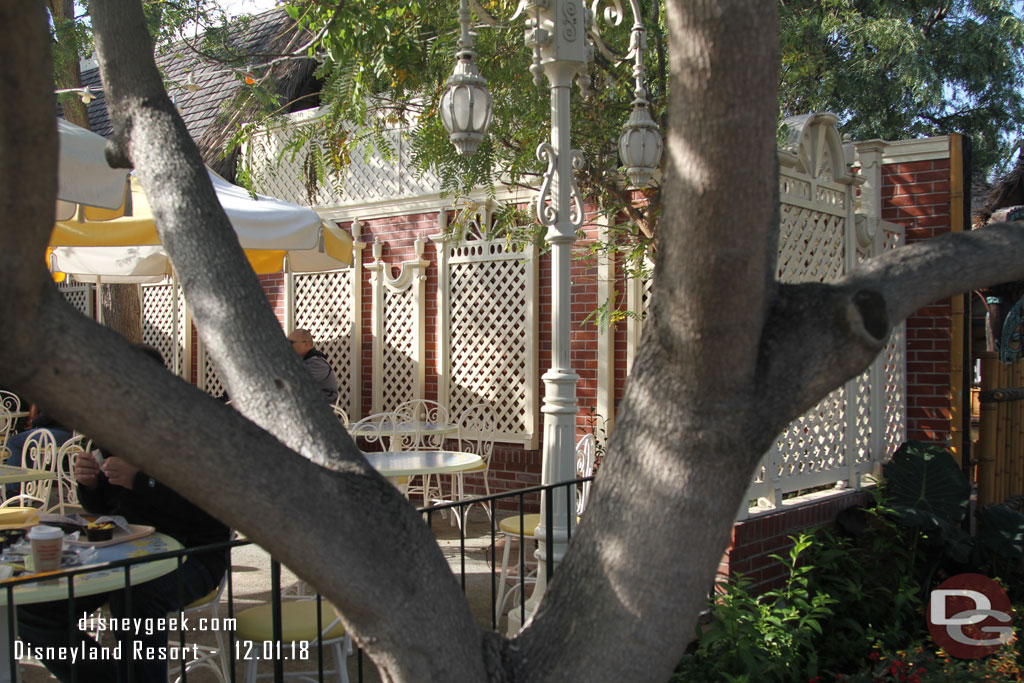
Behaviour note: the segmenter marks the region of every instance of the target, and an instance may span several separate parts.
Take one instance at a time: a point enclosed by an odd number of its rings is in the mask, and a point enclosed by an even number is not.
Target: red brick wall
[[[949,444],[950,434],[950,361],[952,352],[951,303],[946,299],[923,308],[907,319],[907,438]],[[904,225],[907,244],[934,237],[950,231],[950,167],[948,158],[947,159],[883,165],[882,219]]]
[[[786,576],[786,567],[770,556],[774,554],[785,557],[793,544],[790,537],[817,527],[831,527],[841,511],[853,506],[870,504],[872,497],[868,491],[851,491],[844,494],[830,496],[819,501],[806,503],[799,506],[761,515],[736,523],[733,528],[731,543],[719,565],[718,579],[723,580],[734,578],[737,573],[741,573],[752,580],[751,592],[757,594],[778,587]]]

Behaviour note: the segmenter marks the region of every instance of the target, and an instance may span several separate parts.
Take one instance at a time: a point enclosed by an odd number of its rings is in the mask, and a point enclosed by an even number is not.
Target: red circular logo
[[[980,574],[966,573],[950,577],[931,592],[926,616],[929,631],[935,643],[951,656],[964,659],[973,659],[987,656],[995,651],[1002,645],[1014,639],[1013,619],[1011,603],[1007,594],[996,581]]]

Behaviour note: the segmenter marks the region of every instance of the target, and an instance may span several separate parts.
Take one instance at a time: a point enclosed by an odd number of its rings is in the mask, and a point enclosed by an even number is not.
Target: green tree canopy
[[[891,140],[960,132],[973,139],[975,172],[985,174],[1005,162],[1010,147],[1020,135],[1024,117],[1024,25],[1020,3],[1009,0],[779,0],[781,64],[778,90],[782,114],[788,116],[814,111],[831,111],[840,117],[843,131],[857,140],[880,138]]]
[[[831,111],[840,117],[842,131],[857,139],[895,139],[960,132],[974,139],[976,172],[985,176],[1005,162],[1023,121],[1024,26],[1021,7],[1011,0],[780,0],[780,117],[816,111]],[[458,156],[441,124],[436,107],[454,63],[459,32],[456,1],[424,3],[404,0],[351,0],[340,4],[295,0],[288,11],[316,37],[305,54],[318,60],[323,87],[319,97],[329,114],[294,138],[292,151],[304,150],[307,172],[322,184],[329,182],[330,172],[344,167],[360,141],[373,140],[377,152],[392,153],[383,129],[402,121],[412,122],[409,132],[417,166],[439,174],[446,192],[458,195],[480,186],[534,183],[543,170],[533,152],[548,135],[549,110],[546,83],[535,85],[529,68],[532,55],[523,45],[522,18],[510,21],[518,3],[514,0],[471,1],[478,66],[494,99],[494,119],[488,136],[473,157]],[[615,210],[628,210],[631,226],[626,233],[641,250],[652,235],[661,193],[654,189],[649,207],[637,208],[624,188],[615,145],[632,100],[632,75],[626,52],[631,21],[628,12],[619,26],[604,20],[600,6],[597,21],[607,44],[619,50],[614,60],[598,51],[590,68],[593,95],[573,105],[573,142],[583,153],[587,165],[577,176],[582,191]],[[660,0],[642,0],[640,6],[648,34],[646,80],[655,119],[663,123],[667,88],[666,30]],[[270,100],[269,112],[287,111],[288,103]],[[240,142],[261,125],[257,121],[237,135]]]

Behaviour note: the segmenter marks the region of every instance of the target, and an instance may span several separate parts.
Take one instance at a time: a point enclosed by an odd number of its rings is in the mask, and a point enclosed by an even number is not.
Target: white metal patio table
[[[29,468],[11,465],[0,465],[0,484],[17,483],[28,481],[50,479],[56,479],[58,474],[54,471],[35,468]]]
[[[432,450],[428,451],[388,451],[363,453],[373,467],[383,475],[391,478],[424,474],[450,473],[472,469],[482,463],[482,458],[478,454],[457,451]]]
[[[96,548],[96,555],[86,567],[95,565],[97,570],[73,576],[74,595],[78,597],[119,590],[125,587],[125,567],[105,568],[103,564],[125,559],[179,550],[183,547],[176,539],[161,533],[153,533],[141,538]],[[21,584],[12,589],[14,605],[20,605],[68,599],[68,577],[46,581]],[[10,635],[8,631],[8,590],[0,580],[0,683],[10,683]],[[139,584],[159,577],[174,571],[178,565],[177,558],[172,557],[133,565],[129,574],[131,584]],[[74,570],[80,567],[67,567]]]

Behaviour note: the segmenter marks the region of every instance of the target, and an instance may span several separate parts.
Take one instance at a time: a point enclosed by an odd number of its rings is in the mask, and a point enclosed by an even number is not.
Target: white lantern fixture
[[[440,100],[440,111],[443,125],[449,133],[450,139],[460,154],[467,156],[474,154],[483,139],[491,120],[493,111],[493,101],[487,89],[487,80],[479,74],[475,61],[475,53],[472,49],[472,37],[469,29],[470,13],[467,0],[462,0],[459,13],[461,30],[460,49],[456,54],[457,62],[452,75],[446,83],[445,91]]]
[[[619,140],[619,155],[624,166],[626,174],[633,186],[644,187],[650,184],[654,174],[659,167],[663,149],[662,137],[650,113],[646,89],[643,84],[644,76],[643,51],[646,47],[646,32],[642,24],[637,20],[631,32],[631,55],[635,58],[633,72],[635,83],[633,109]]]

